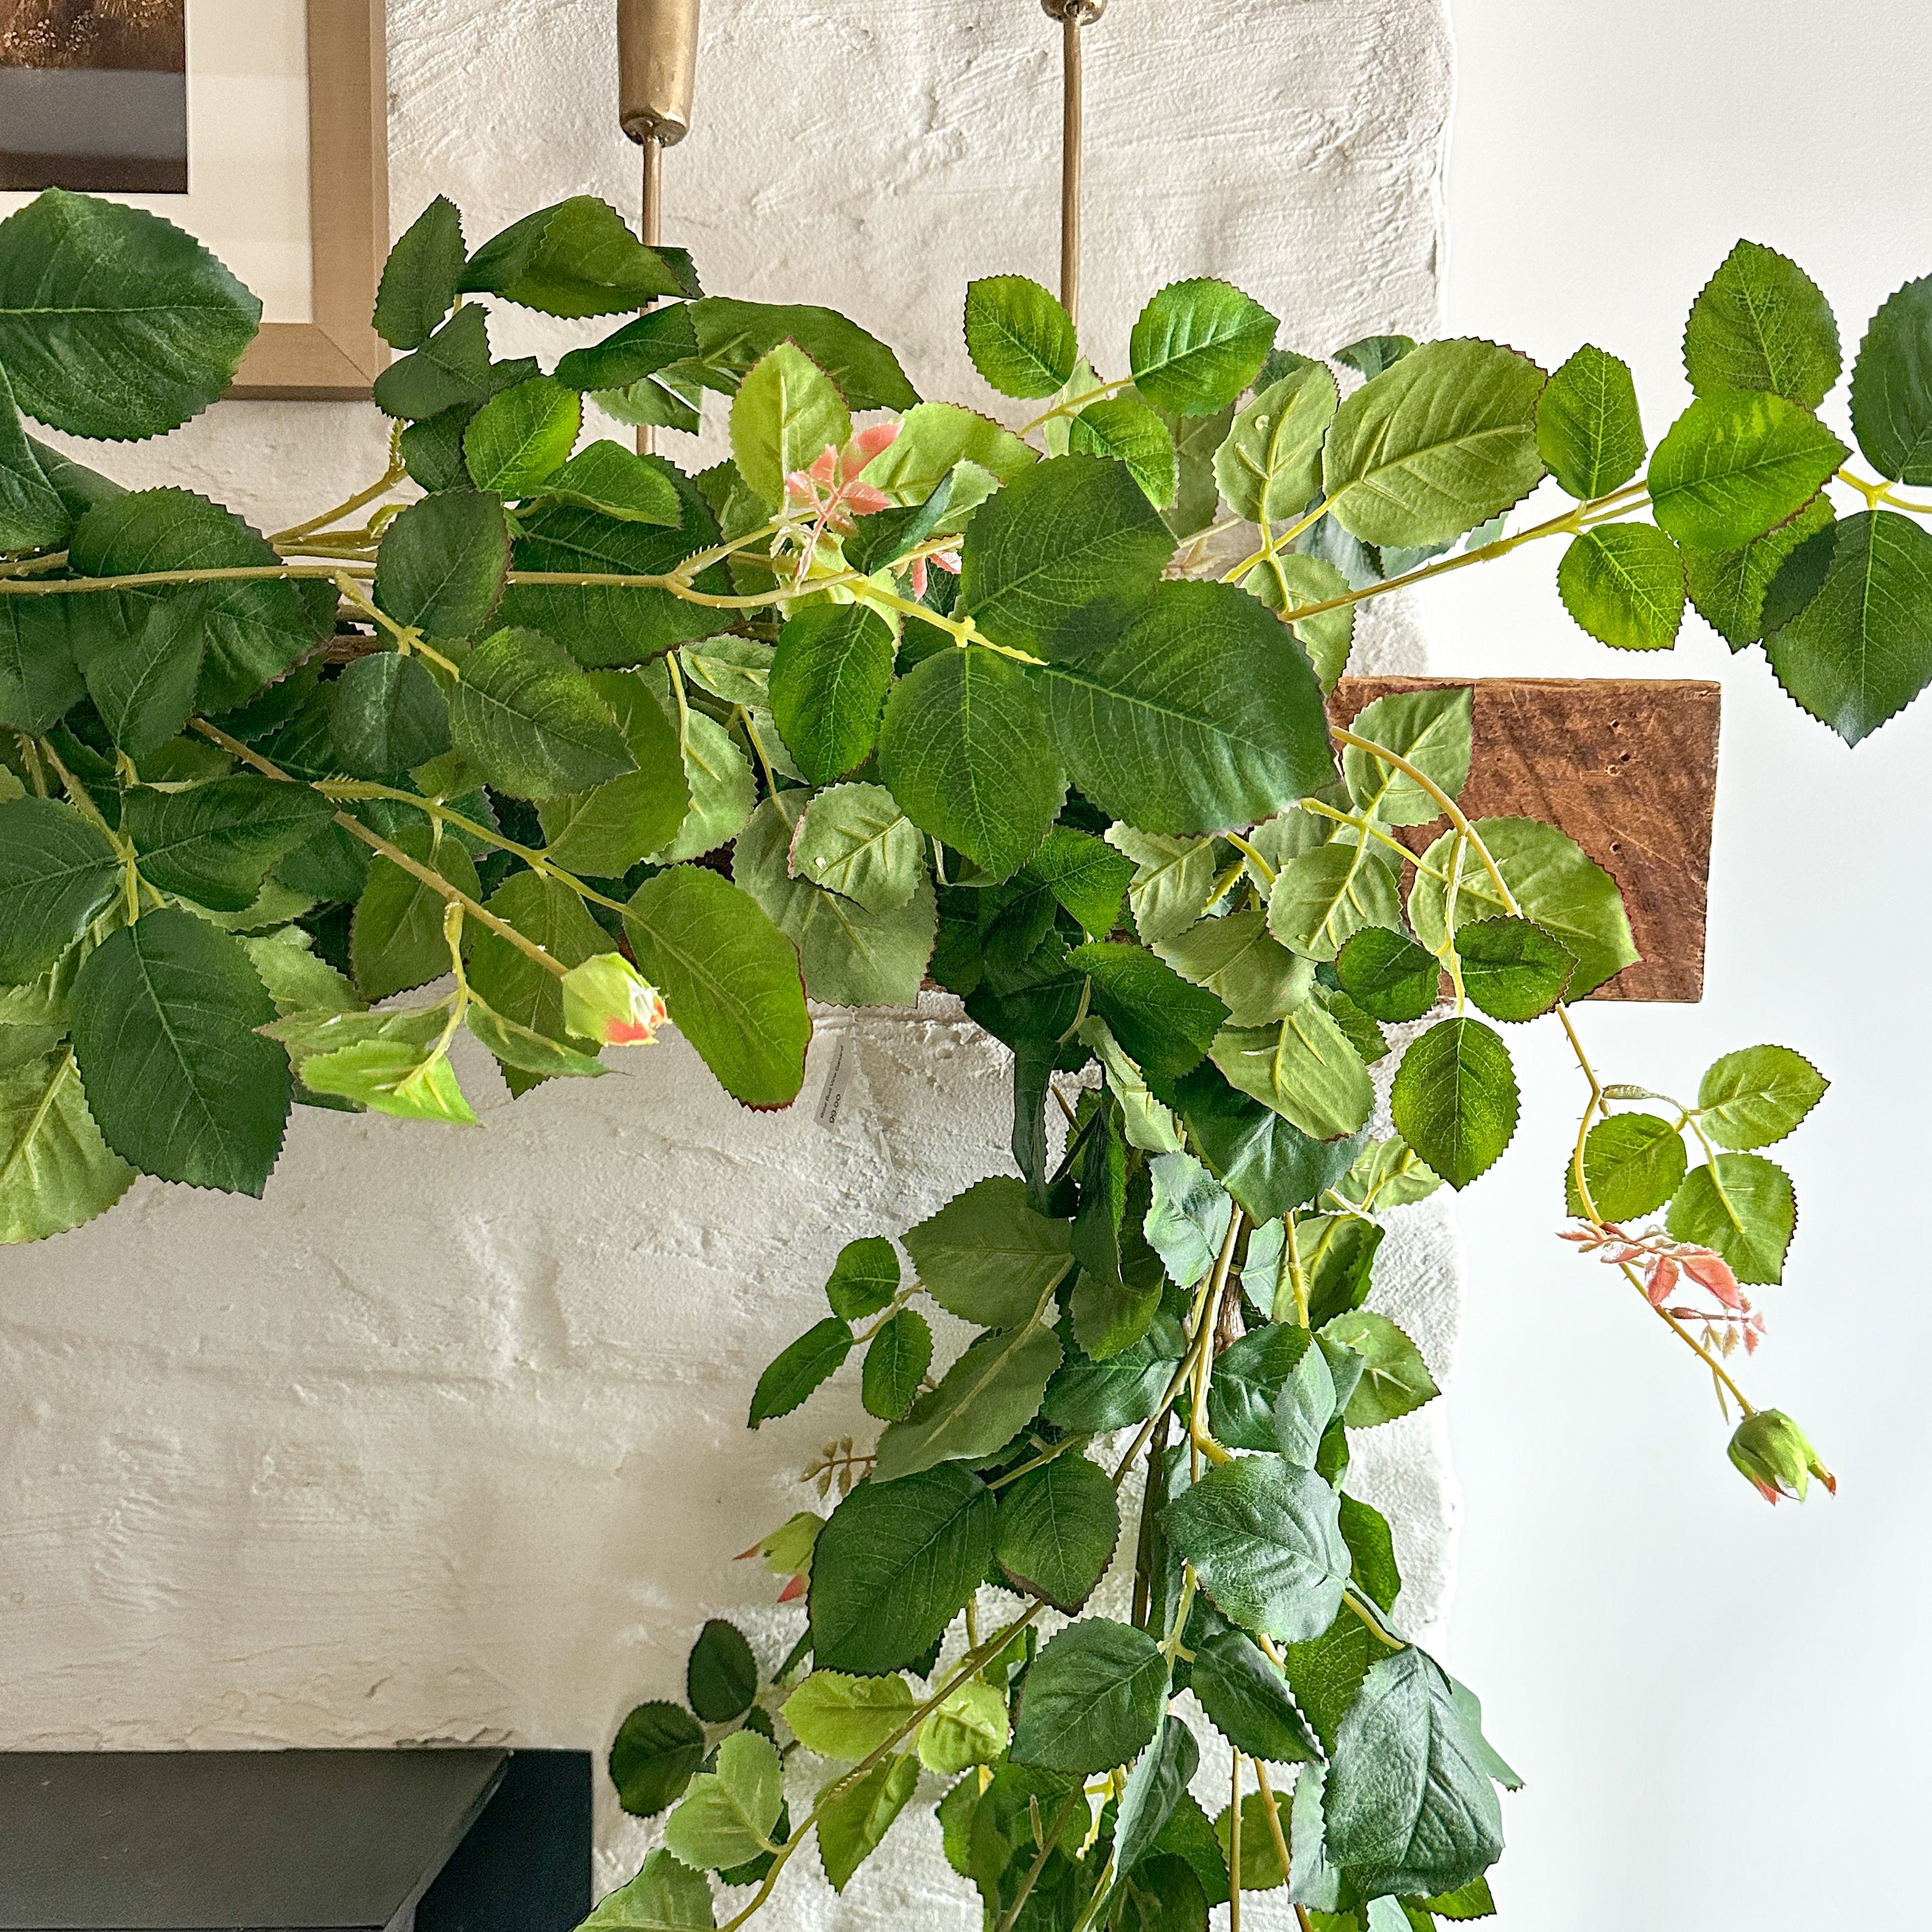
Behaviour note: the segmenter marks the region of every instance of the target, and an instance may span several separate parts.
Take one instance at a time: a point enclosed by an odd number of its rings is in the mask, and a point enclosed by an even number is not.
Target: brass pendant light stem
[[[1060,299],[1069,315],[1077,322],[1081,246],[1082,170],[1083,141],[1082,28],[1097,20],[1104,11],[1106,0],[1042,0],[1044,11],[1061,23],[1063,35],[1063,162],[1060,265]]]

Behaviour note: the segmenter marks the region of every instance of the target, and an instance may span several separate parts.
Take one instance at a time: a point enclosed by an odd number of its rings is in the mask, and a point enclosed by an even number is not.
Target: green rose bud
[[[1749,1416],[1736,1428],[1727,1450],[1733,1465],[1774,1505],[1781,1493],[1804,1499],[1810,1478],[1814,1476],[1835,1495],[1837,1483],[1800,1427],[1782,1412],[1766,1409]]]
[[[572,969],[562,980],[563,1020],[568,1031],[603,1044],[650,1044],[667,1017],[664,1004],[657,989],[648,984],[622,956],[614,952],[598,955]]]

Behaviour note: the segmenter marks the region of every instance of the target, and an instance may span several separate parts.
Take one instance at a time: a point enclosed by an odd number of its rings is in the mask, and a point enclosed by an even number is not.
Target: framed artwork
[[[231,394],[244,398],[337,399],[366,397],[387,356],[369,320],[388,236],[384,0],[0,0],[0,216],[50,186],[82,190],[152,209],[198,236],[264,302],[264,326],[242,363]]]

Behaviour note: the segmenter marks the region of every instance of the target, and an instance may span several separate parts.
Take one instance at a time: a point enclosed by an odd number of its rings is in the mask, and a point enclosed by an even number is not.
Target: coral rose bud
[[[569,1032],[603,1044],[650,1044],[668,1016],[662,998],[620,953],[601,954],[570,970],[562,980],[563,1021]]]

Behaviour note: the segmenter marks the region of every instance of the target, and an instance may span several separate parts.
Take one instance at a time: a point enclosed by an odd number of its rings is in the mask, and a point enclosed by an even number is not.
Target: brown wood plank
[[[1689,1003],[1702,998],[1709,858],[1720,723],[1720,686],[1707,681],[1372,677],[1344,678],[1329,703],[1332,719],[1343,725],[1371,700],[1392,692],[1466,685],[1474,690],[1472,772],[1459,802],[1471,818],[1526,815],[1555,824],[1616,878],[1622,892],[1640,960],[1618,974],[1592,997]],[[1440,826],[1405,835],[1419,850]]]

